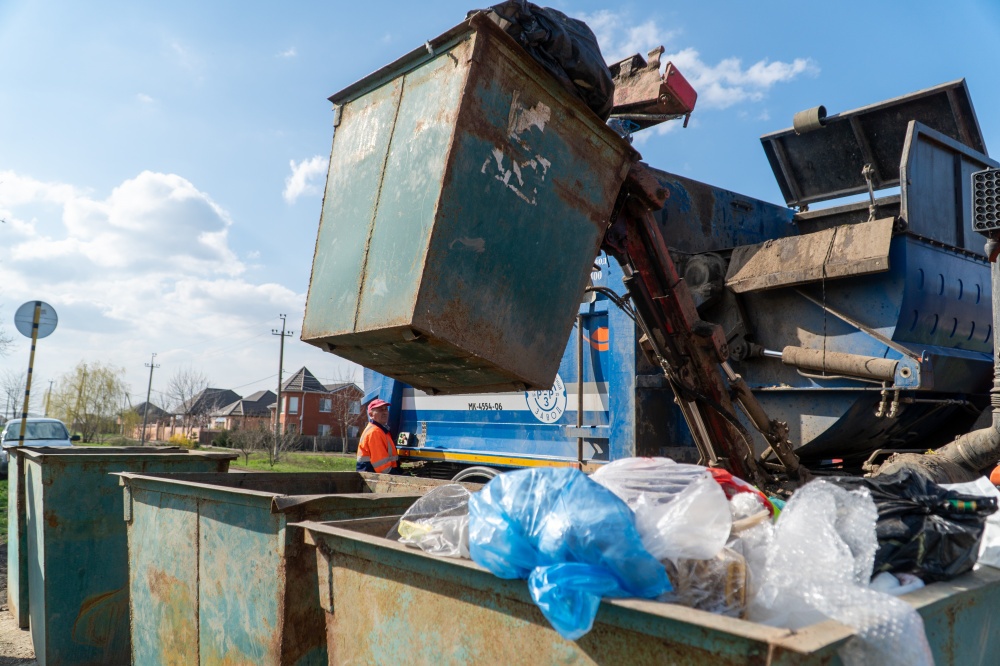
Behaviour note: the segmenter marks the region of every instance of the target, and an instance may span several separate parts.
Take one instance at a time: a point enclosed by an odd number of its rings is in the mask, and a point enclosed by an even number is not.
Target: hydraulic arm
[[[667,193],[644,164],[638,163],[630,171],[617,202],[616,215],[604,238],[603,248],[620,263],[626,275],[625,282],[642,333],[641,346],[663,370],[675,394],[677,403],[689,427],[704,464],[726,468],[736,475],[762,487],[775,488],[784,480],[797,481],[804,472],[787,438],[787,425],[769,419],[743,380],[728,364],[729,350],[721,327],[701,319],[688,286],[681,278],[654,215],[665,204]],[[763,435],[769,446],[760,459],[755,455],[752,437],[737,417],[737,405],[751,424]]]

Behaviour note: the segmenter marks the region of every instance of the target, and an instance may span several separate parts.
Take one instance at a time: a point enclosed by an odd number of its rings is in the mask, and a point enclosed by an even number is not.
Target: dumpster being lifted
[[[551,84],[550,75],[485,15],[480,14],[330,98],[336,106],[335,136],[301,339],[431,393],[549,389],[618,191],[636,154],[627,143],[567,91]]]

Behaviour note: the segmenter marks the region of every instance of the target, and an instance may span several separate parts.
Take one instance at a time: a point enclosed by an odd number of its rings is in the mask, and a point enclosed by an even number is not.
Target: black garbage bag
[[[872,478],[834,478],[829,481],[848,489],[868,488],[879,512],[876,529],[879,547],[875,557],[874,573],[887,572],[911,573],[928,582],[946,580],[971,570],[977,559],[986,519],[997,510],[997,498],[971,496],[945,489],[911,470],[904,469],[894,474]]]
[[[602,55],[595,35],[584,22],[567,16],[558,10],[537,6],[524,0],[508,0],[486,10],[497,24],[516,40],[538,62],[561,82],[565,88],[577,96],[603,120],[607,120],[613,107],[614,83],[610,71]]]

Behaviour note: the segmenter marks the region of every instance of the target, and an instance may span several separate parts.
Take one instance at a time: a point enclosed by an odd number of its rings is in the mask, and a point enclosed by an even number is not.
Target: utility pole
[[[146,401],[144,407],[142,430],[140,445],[144,446],[146,435],[146,431],[147,417],[150,405],[151,385],[154,367],[155,368],[161,367],[157,364],[155,364],[155,359],[156,353],[152,353],[151,362],[144,365],[150,369],[149,376]]]
[[[50,380],[49,384],[49,388],[46,394],[44,405],[44,416],[47,417],[49,416],[49,410],[51,393],[54,380]]]
[[[280,332],[276,329],[272,329],[272,335],[276,335],[280,336],[279,366],[278,379],[277,398],[275,414],[274,437],[273,451],[272,455],[276,460],[278,453],[278,444],[280,433],[280,425],[281,421],[280,417],[282,405],[281,404],[281,387],[283,379],[283,354],[285,337],[289,337],[294,333],[291,331],[286,332],[285,328],[286,324],[286,314],[279,314],[282,324]]]
[[[85,385],[87,370],[86,364],[83,364],[82,371],[82,377],[74,410],[74,421],[71,427],[75,430],[79,421],[79,411]]]

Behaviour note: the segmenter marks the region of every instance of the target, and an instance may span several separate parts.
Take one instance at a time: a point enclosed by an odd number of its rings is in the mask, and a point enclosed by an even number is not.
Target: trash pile
[[[994,515],[1000,493],[987,480],[948,489],[907,473],[870,479],[833,477],[813,480],[795,492],[786,503],[723,471],[661,458],[630,458],[607,464],[590,477],[571,468],[527,469],[501,474],[474,494],[459,485],[444,485],[421,497],[405,514],[388,536],[437,556],[469,558],[502,579],[527,579],[530,595],[549,622],[563,637],[573,641],[591,630],[601,599],[630,597],[656,600],[793,630],[832,618],[854,629],[855,637],[840,650],[846,664],[933,664],[921,618],[910,604],[897,598],[930,582],[949,579],[972,569],[982,555],[982,563],[1000,567],[1000,517]]]

